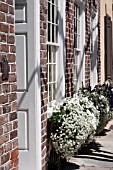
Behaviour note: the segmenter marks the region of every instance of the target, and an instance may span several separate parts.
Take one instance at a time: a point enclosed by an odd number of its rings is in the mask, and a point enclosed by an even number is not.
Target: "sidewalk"
[[[82,148],[82,150],[78,152],[78,154],[74,157],[72,157],[68,163],[65,166],[62,170],[113,170],[113,120],[111,120],[106,127],[104,131],[101,135],[94,137],[94,140],[86,147]]]

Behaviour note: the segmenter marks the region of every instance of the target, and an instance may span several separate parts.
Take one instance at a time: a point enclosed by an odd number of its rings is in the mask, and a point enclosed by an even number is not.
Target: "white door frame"
[[[32,1],[34,2],[34,22],[35,20],[34,25],[34,49],[35,65],[35,69],[37,70],[36,73],[37,73],[35,77],[35,86],[36,90],[35,97],[35,107],[36,113],[35,111],[36,121],[36,161],[37,159],[36,164],[36,170],[40,170],[42,169],[42,165],[41,161],[42,163],[41,148],[41,98],[40,94],[41,95],[40,78],[40,0],[36,0]]]
[[[34,140],[35,140],[34,143],[36,146],[34,146],[35,150],[35,167],[37,168],[32,170],[41,170],[42,168],[41,160],[42,162],[41,153],[41,100],[40,93],[41,95],[40,78],[40,0],[32,0],[31,15],[29,15],[31,21],[33,34],[29,36],[31,36],[31,40],[33,43],[32,48],[31,46],[33,53],[33,58],[29,59],[32,60],[34,60],[35,66],[34,64],[35,76],[34,80],[35,84],[35,94],[34,98],[35,104],[34,102],[35,110],[34,116],[35,118],[34,127],[34,133],[33,131],[35,137]],[[22,168],[24,168],[23,166]],[[28,170],[30,170],[29,168]]]

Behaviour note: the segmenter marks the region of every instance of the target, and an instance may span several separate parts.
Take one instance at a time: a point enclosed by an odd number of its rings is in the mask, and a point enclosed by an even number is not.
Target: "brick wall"
[[[90,77],[90,35],[91,37],[90,32],[90,15],[91,1],[92,1],[93,4],[93,0],[87,0],[86,1],[86,9],[85,13],[86,25],[86,30],[85,43],[86,41],[85,48],[86,46],[85,51],[85,55],[86,53],[85,58],[85,80],[86,86],[89,85]],[[100,0],[97,0],[96,7],[98,11],[98,67],[97,71],[98,77],[98,83],[100,83],[101,79],[101,67],[100,52]]]
[[[48,99],[46,98],[48,97],[47,90],[47,59],[47,44],[46,46],[47,40],[47,0],[40,0],[40,54],[41,70],[41,117],[42,137],[41,136],[42,142],[42,170],[46,170],[47,164],[47,115],[46,115]]]
[[[73,70],[74,54],[74,0],[66,0],[66,35],[65,39],[66,53],[66,68],[65,73],[66,71],[65,78],[65,84],[66,92],[65,90],[66,96],[67,97],[72,96],[73,94]]]
[[[85,81],[86,87],[89,83],[90,77],[90,1],[92,0],[86,0],[86,6],[85,17],[86,21],[85,25],[86,23],[85,30],[86,30],[85,37],[85,44],[86,42],[85,47]]]
[[[98,0],[98,83],[102,82],[101,81],[101,61],[100,48],[100,0]]]
[[[15,42],[14,21],[14,0],[1,0],[0,3],[0,169],[3,170],[7,170],[11,169],[16,170],[18,165],[18,147],[17,149],[18,144],[17,135],[18,124],[17,119],[17,111],[16,113],[17,107],[17,102],[16,91],[17,87],[16,82],[16,76],[15,71],[16,73],[15,56]],[[8,61],[9,73],[9,79],[2,82],[1,63],[3,57],[6,57]]]

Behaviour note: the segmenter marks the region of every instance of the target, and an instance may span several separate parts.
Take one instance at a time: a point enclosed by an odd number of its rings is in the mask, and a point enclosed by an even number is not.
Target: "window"
[[[77,92],[80,87],[81,87],[83,83],[84,85],[85,79],[85,73],[84,75],[85,69],[85,4],[83,3],[78,3],[79,1],[77,0],[77,4],[75,0],[74,11],[74,89],[75,93]]]
[[[80,48],[80,7],[76,4],[75,3],[74,12],[74,46],[77,50],[78,49]]]
[[[64,58],[63,60],[64,42],[63,44],[64,39],[65,38],[60,36],[64,35],[64,23],[61,23],[61,21],[59,18],[64,17],[65,5],[65,0],[59,1],[61,0],[48,0],[48,10],[47,33],[47,54],[48,59],[47,66],[48,69],[47,74],[47,81],[48,99],[49,104],[51,107],[52,102],[55,100],[62,98],[65,89],[63,86],[64,81],[65,83],[64,76]],[[62,21],[64,22],[66,21],[62,18]],[[60,34],[59,31],[59,27],[60,29]],[[60,88],[64,88],[63,90]],[[64,3],[64,7],[63,5]]]

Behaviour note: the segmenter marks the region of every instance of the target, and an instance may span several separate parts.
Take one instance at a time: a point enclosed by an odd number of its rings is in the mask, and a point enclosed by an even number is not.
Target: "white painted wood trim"
[[[81,69],[82,68],[78,82],[78,87],[81,87],[83,81],[84,86],[85,84],[85,0],[84,1],[82,0],[75,0],[75,4],[76,2],[77,4],[80,8],[81,15],[80,16],[80,24],[81,22],[80,29],[80,37],[81,35],[80,42],[80,50],[79,48],[80,54],[80,59],[81,57],[80,62],[82,61],[82,65]]]
[[[65,51],[66,51],[65,48],[65,15],[66,1],[64,0],[60,1],[62,0],[57,1],[59,2],[59,6],[60,18],[59,18],[61,26],[59,24],[59,43],[60,45],[58,51],[58,59],[57,64],[58,62],[57,74],[60,70],[60,78],[62,75],[61,84],[59,91],[61,91],[62,94],[60,95],[58,91],[56,98],[58,100],[60,100],[65,97],[65,54],[66,56]],[[59,84],[59,75],[57,75],[57,81]]]
[[[36,72],[35,81],[36,94],[35,92],[35,106],[36,114],[35,112],[36,119],[36,123],[35,121],[36,125],[36,170],[40,170],[42,169],[42,165],[41,160],[42,160],[41,153],[41,98],[40,94],[41,95],[40,78],[40,0],[35,0],[33,1],[34,3],[34,46],[35,68]]]

